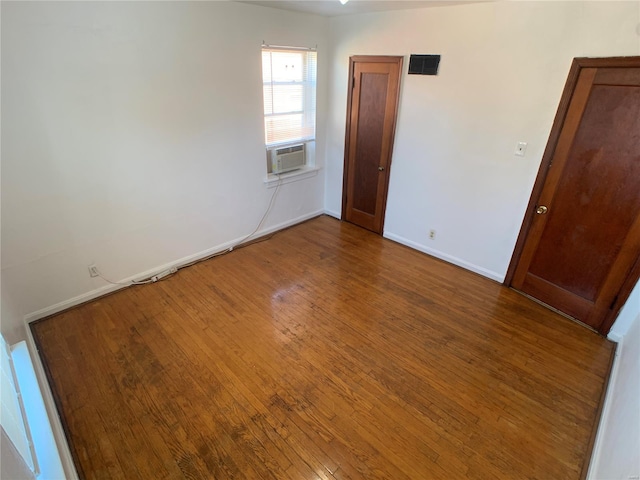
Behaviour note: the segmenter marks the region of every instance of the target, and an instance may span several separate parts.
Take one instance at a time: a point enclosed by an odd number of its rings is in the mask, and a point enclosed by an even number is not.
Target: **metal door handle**
[[[548,210],[548,207],[541,205],[536,208],[536,214],[542,215],[540,214],[546,214]]]
[[[384,171],[384,167],[383,166],[379,166],[378,169],[380,171]]]

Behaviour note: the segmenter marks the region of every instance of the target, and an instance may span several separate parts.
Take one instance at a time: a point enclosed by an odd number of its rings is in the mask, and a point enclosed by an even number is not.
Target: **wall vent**
[[[409,64],[408,74],[427,75],[437,75],[441,55],[425,55],[411,54]]]

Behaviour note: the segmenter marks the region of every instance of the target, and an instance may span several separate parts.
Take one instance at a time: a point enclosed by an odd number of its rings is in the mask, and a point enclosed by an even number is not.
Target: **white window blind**
[[[263,47],[262,52],[264,108],[265,137],[267,146],[313,140],[315,136],[316,96],[317,56],[315,51],[268,47]]]

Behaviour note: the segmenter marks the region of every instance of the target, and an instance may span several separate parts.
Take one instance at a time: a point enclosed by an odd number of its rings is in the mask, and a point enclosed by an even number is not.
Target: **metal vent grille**
[[[410,57],[408,74],[427,75],[437,75],[441,55],[422,55],[412,54]]]

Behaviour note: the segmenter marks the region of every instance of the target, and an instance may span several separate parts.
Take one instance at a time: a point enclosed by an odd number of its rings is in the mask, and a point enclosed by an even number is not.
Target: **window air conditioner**
[[[302,144],[284,147],[271,149],[269,151],[271,161],[272,173],[277,174],[283,173],[301,168],[305,165],[305,145]]]

